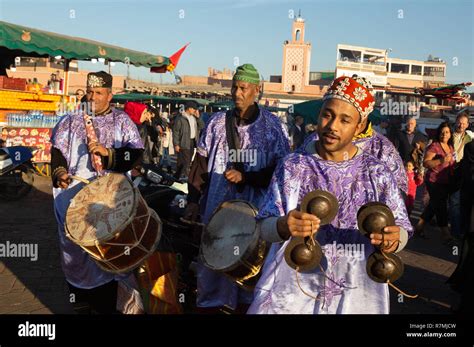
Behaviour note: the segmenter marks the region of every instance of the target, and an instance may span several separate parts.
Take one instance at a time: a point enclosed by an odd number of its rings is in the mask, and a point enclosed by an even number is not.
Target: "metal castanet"
[[[311,271],[319,265],[323,255],[320,244],[312,237],[293,237],[286,247],[285,252],[285,260],[289,266],[298,271],[303,272]],[[339,209],[339,204],[335,196],[326,191],[318,190],[314,190],[305,196],[301,204],[301,212],[313,214],[320,219],[320,226],[328,224],[335,218]]]
[[[374,251],[369,257],[367,261],[366,269],[368,274],[370,278],[376,282],[381,283],[392,283],[398,280],[402,275],[404,271],[404,265],[400,258],[396,255],[392,253],[384,253],[380,251]]]
[[[385,227],[395,225],[395,218],[388,206],[380,202],[370,202],[360,207],[357,214],[358,227],[361,234],[368,237],[373,233],[379,233],[383,236]],[[393,282],[399,278],[403,272],[403,263],[395,254],[389,254],[384,252],[384,244],[383,240],[381,246],[370,255],[367,261],[366,269],[369,276],[372,280],[381,283]]]
[[[339,209],[339,203],[334,195],[326,191],[319,190],[315,190],[305,195],[302,201],[301,206],[301,211],[307,213],[313,214],[320,219],[320,225],[326,225],[330,223],[335,217]]]
[[[386,283],[403,295],[414,299],[418,295],[410,295],[405,293],[393,284],[396,281],[403,275],[404,269],[404,265],[401,259],[396,255],[392,253],[387,253],[385,250],[392,247],[393,244],[386,245],[383,238],[385,234],[384,228],[390,226],[395,226],[395,219],[393,213],[387,205],[379,202],[370,202],[360,207],[357,214],[358,227],[361,234],[368,237],[373,233],[380,233],[382,236],[382,242],[380,246],[376,247],[376,250],[367,258],[366,271],[369,277],[374,281],[380,283]]]
[[[388,206],[382,203],[378,202],[370,202],[360,207],[357,214],[357,218],[358,226],[359,230],[363,235],[368,236],[372,233],[382,233],[384,228],[388,226],[395,226],[395,220],[394,216],[392,212]]]
[[[312,237],[293,237],[292,239],[286,247],[285,252],[285,260],[289,266],[296,270],[300,272],[308,272],[318,267],[321,261],[323,255],[321,247],[315,239],[311,240]]]

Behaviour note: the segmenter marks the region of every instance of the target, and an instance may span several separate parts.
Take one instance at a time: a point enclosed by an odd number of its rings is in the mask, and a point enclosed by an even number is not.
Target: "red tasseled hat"
[[[147,107],[145,104],[134,102],[127,102],[124,107],[124,110],[135,124],[139,125],[141,124],[140,119],[143,112]]]
[[[324,96],[323,101],[333,98],[337,98],[345,101],[353,105],[357,109],[360,114],[362,119],[367,117],[373,110],[375,104],[375,100],[372,94],[373,88],[370,82],[363,77],[355,75],[351,77],[345,76],[341,76],[335,79]]]

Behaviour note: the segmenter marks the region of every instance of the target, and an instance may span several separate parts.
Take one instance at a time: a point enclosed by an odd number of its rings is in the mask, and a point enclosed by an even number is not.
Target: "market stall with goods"
[[[76,102],[75,96],[68,96],[69,68],[71,60],[81,60],[90,61],[94,59],[103,59],[108,62],[117,62],[137,66],[148,67],[155,72],[172,72],[177,64],[177,59],[172,60],[168,57],[131,50],[95,41],[40,30],[0,21],[0,131],[1,137],[0,146],[33,146],[39,149],[32,160],[39,174],[49,175],[50,149],[50,140],[52,129],[65,113],[73,109]],[[15,66],[15,60],[21,57],[53,57],[63,59],[65,80],[61,80],[61,87],[52,89],[41,85],[35,81],[22,78],[13,78],[8,76],[8,70]]]

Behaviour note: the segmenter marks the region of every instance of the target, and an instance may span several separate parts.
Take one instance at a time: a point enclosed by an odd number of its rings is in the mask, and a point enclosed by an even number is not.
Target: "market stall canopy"
[[[304,117],[304,124],[317,124],[319,115],[323,104],[322,98],[317,100],[312,100],[296,104],[293,107],[293,117],[298,115]],[[375,124],[379,124],[383,120],[387,120],[388,116],[381,114],[380,110],[374,109],[372,113],[369,114],[369,120]]]
[[[82,38],[68,36],[50,32],[35,29],[0,21],[0,48],[5,48],[14,52],[18,55],[24,54],[30,56],[60,56],[66,59],[87,60],[103,58],[109,61],[127,63],[137,66],[154,67],[168,66],[170,62],[169,58],[160,55],[156,55],[128,49]]]
[[[187,101],[192,100],[203,106],[207,105],[210,103],[208,100],[195,98],[188,98],[170,97],[154,95],[150,95],[137,93],[129,93],[127,94],[117,94],[113,96],[113,102],[117,102],[122,103],[129,101],[143,102],[152,101],[158,103],[158,102],[165,103],[183,103]]]

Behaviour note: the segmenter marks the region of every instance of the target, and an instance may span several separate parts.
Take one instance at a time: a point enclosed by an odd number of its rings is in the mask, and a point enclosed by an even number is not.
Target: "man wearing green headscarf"
[[[258,105],[256,101],[260,91],[260,82],[259,73],[252,64],[245,64],[238,67],[234,76],[231,92],[235,107],[229,111],[217,112],[211,116],[199,140],[196,157],[193,162],[188,183],[189,191],[186,218],[194,221],[200,216],[201,221],[207,225],[213,212],[222,202],[237,199],[248,201],[258,208],[262,202],[278,160],[284,157],[290,150],[288,136],[278,117]],[[212,311],[225,306],[235,309],[250,304],[253,297],[252,292],[244,292],[232,281],[222,275],[207,268],[202,264],[198,265],[198,281],[197,306],[205,311]]]

